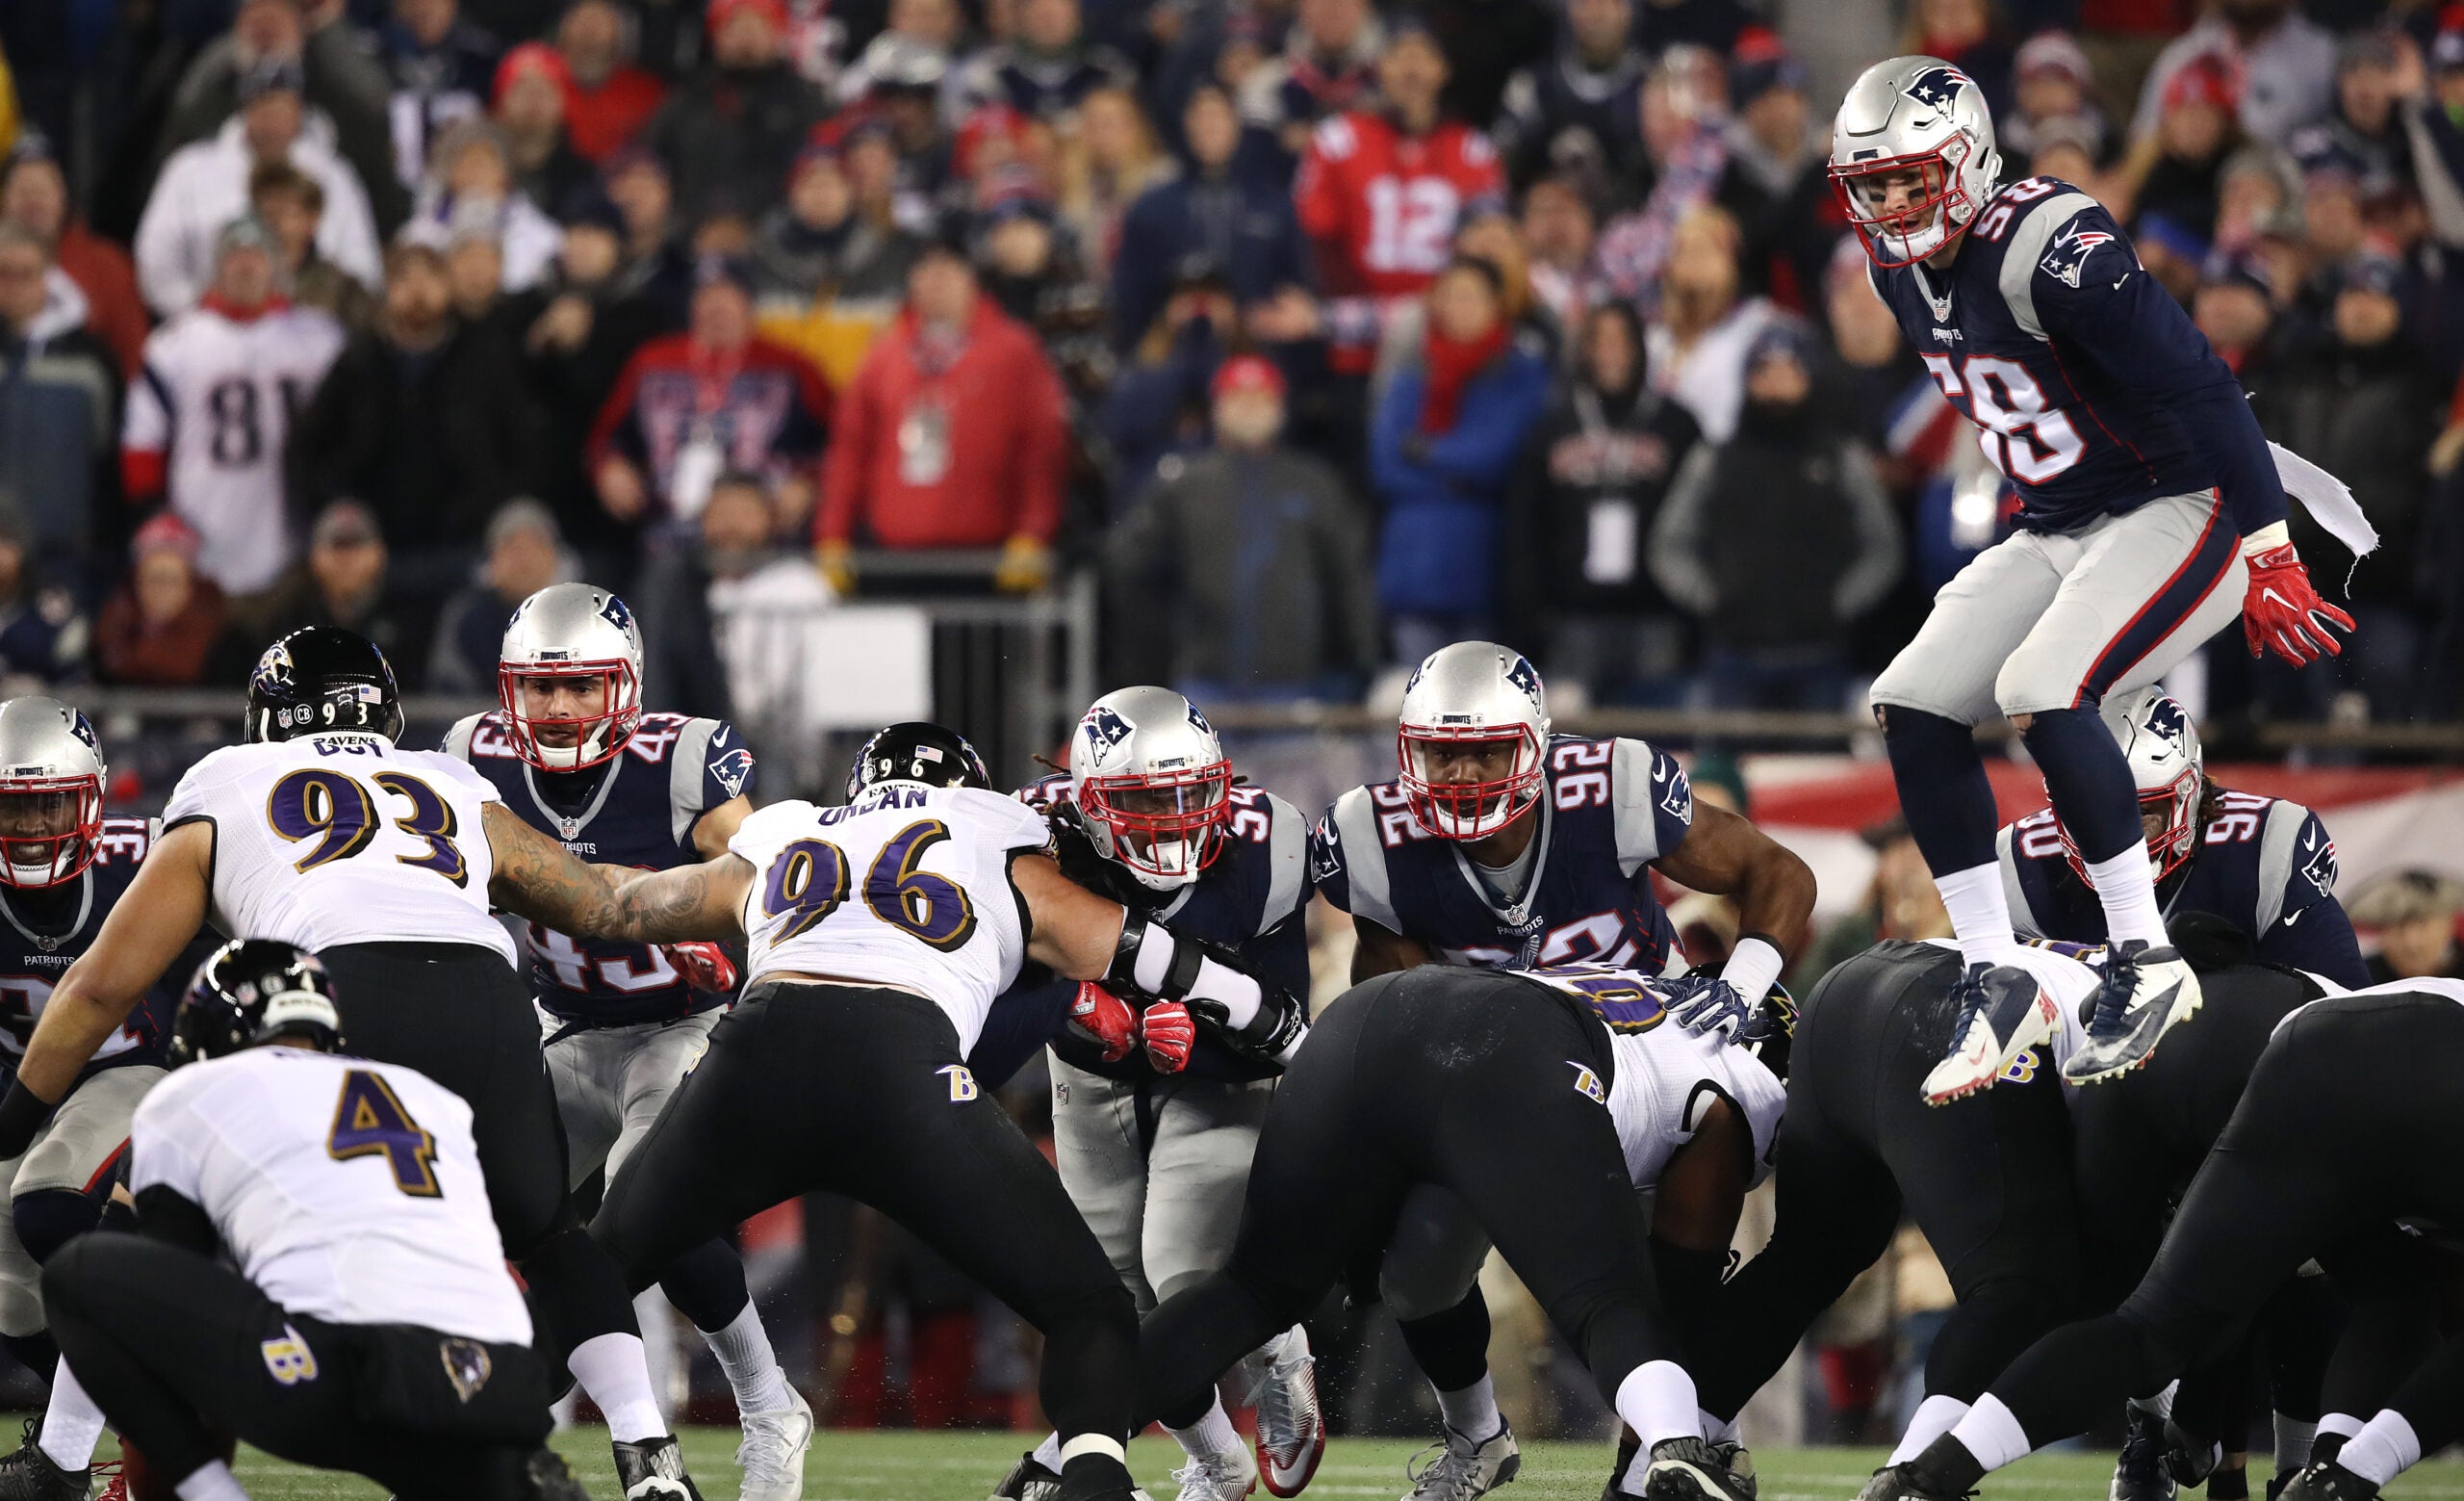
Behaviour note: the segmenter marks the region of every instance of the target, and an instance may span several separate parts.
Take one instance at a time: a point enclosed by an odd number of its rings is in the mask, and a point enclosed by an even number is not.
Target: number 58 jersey
[[[462,943],[486,946],[514,964],[512,938],[489,913],[492,852],[482,829],[482,809],[501,795],[468,764],[441,752],[404,751],[381,735],[350,732],[223,748],[199,761],[176,785],[164,813],[165,830],[202,820],[215,828],[211,905],[216,924],[230,935],[280,940],[317,953],[343,945],[377,942]]]
[[[1045,852],[1053,837],[1041,815],[1010,797],[983,789],[891,783],[868,789],[847,805],[827,808],[794,800],[760,809],[742,821],[729,847],[755,867],[742,918],[749,942],[746,991],[772,975],[792,972],[907,989],[933,999],[951,1019],[962,1056],[972,1049],[993,1000],[1014,980],[1024,958],[1026,932],[1022,904],[1009,882],[1009,865],[1016,854]]]

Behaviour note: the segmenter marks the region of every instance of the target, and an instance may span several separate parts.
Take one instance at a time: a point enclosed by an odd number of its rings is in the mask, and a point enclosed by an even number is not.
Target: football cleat
[[[1100,1456],[1082,1456],[1065,1467],[1052,1493],[1052,1501],[1145,1501],[1144,1494],[1136,1488],[1126,1467],[1120,1462]]]
[[[543,1446],[532,1453],[525,1462],[520,1494],[524,1501],[589,1501],[588,1493],[573,1475],[562,1457],[553,1450]]]
[[[815,1428],[813,1413],[804,1398],[791,1390],[792,1407],[781,1410],[741,1414],[742,1436],[734,1457],[743,1476],[738,1501],[802,1501],[805,1461]]]
[[[1960,1005],[1954,1024],[1952,1049],[1927,1075],[1922,1086],[1925,1101],[1937,1107],[1990,1087],[2024,1050],[2046,1045],[2061,1024],[2058,1003],[2031,973],[2015,966],[1989,967],[1980,963],[1968,965],[1950,995]]]
[[[1216,1456],[1191,1457],[1189,1464],[1170,1473],[1179,1488],[1175,1501],[1242,1501],[1256,1489],[1261,1474],[1247,1450],[1236,1447]]]
[[[2134,1404],[2127,1406],[2124,1438],[2109,1486],[2109,1501],[2174,1501],[2178,1485],[2165,1462],[2165,1419],[2155,1412]]]
[[[612,1445],[623,1501],[704,1501],[699,1491],[685,1471],[680,1441],[672,1435],[656,1439],[637,1442],[616,1441]]]
[[[1060,1483],[1060,1474],[1037,1460],[1033,1451],[1028,1451],[994,1488],[988,1501],[1050,1501]]]
[[[1254,1393],[1256,1415],[1256,1462],[1260,1479],[1272,1495],[1283,1498],[1296,1496],[1312,1480],[1324,1452],[1325,1431],[1314,1375],[1314,1357],[1308,1353],[1305,1334],[1296,1329],[1293,1336],[1298,1352],[1286,1358],[1269,1358]]]
[[[38,1446],[39,1421],[30,1420],[24,1425],[21,1447],[0,1459],[0,1501],[86,1501],[90,1488],[90,1470],[66,1470],[59,1465]]]
[[[1861,1491],[1857,1501],[1961,1501],[1976,1493],[1935,1488],[1913,1462],[1878,1469]]]
[[[2088,1038],[2061,1068],[2066,1082],[2084,1085],[2115,1077],[2145,1063],[2167,1032],[2194,1014],[2203,1000],[2199,983],[2187,963],[2170,947],[2154,947],[2134,939],[2108,949],[2099,988],[2083,1018]]]
[[[1681,1436],[1662,1440],[1652,1447],[1651,1462],[1645,1473],[1643,1494],[1645,1501],[1755,1501],[1750,1460],[1742,1487],[1730,1468],[1730,1457],[1720,1451],[1733,1446],[1716,1446],[1699,1437]]]
[[[1402,1501],[1472,1501],[1515,1479],[1520,1469],[1520,1453],[1510,1424],[1502,1422],[1498,1433],[1486,1440],[1476,1443],[1449,1427],[1441,1443],[1423,1449],[1407,1465],[1407,1476],[1413,1486]],[[1423,1463],[1433,1448],[1439,1452]]]
[[[2281,1501],[2372,1501],[2379,1492],[2379,1487],[2330,1460],[2313,1463],[2294,1476],[2278,1494]]]

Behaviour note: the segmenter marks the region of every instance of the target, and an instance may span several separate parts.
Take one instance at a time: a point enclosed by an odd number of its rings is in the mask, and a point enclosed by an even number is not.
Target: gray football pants
[[[676,1021],[576,1031],[548,1048],[545,1054],[568,1145],[570,1186],[578,1186],[603,1165],[610,1183],[692,1068],[707,1049],[709,1034],[725,1011],[715,1009]]]
[[[19,1240],[7,1205],[18,1194],[47,1190],[94,1191],[95,1180],[126,1144],[135,1108],[167,1071],[152,1065],[131,1064],[98,1071],[74,1088],[22,1156],[0,1164],[0,1334],[25,1337],[46,1328],[39,1288],[40,1269]]]
[[[2237,536],[2218,499],[2205,493],[2163,498],[2067,534],[2018,532],[1982,553],[1938,591],[1927,621],[1871,686],[1873,705],[1907,707],[1972,726],[1992,717],[2082,707],[2157,680],[2240,614],[2246,576]]]

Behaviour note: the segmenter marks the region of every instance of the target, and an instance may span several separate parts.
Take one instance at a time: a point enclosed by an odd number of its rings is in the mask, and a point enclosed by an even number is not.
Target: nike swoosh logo
[[[2128,273],[2125,273],[2122,277],[2118,279],[2113,285],[2114,289],[2118,290],[2125,284],[2128,279]]]
[[[2314,829],[2302,847],[2305,853],[2315,849],[2318,845],[2319,836],[2318,832]]]
[[[2271,601],[2288,609],[2293,608],[2290,603],[2277,594],[2273,588],[2270,586],[2262,589],[2261,594],[2263,600]]]
[[[2288,915],[2283,920],[2283,925],[2287,927],[2293,926],[2310,909],[2304,908]]]

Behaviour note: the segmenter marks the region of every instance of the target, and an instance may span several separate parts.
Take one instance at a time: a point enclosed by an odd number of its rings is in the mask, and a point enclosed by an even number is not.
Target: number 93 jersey
[[[316,953],[343,945],[394,941],[483,945],[514,963],[512,939],[488,910],[492,854],[482,827],[482,809],[500,794],[469,765],[443,753],[401,750],[381,735],[352,732],[221,748],[182,776],[164,811],[165,830],[202,820],[215,828],[212,902],[215,924],[229,934],[280,940]]]
[[[746,992],[772,974],[796,973],[906,989],[933,999],[952,1019],[962,1055],[972,1049],[993,999],[1014,980],[1025,955],[1024,912],[1008,877],[1014,855],[1047,851],[1053,837],[1041,815],[1010,797],[984,789],[886,783],[867,789],[847,805],[824,808],[803,800],[775,804],[748,815],[731,841],[730,850],[755,867],[742,919],[749,942]]]

